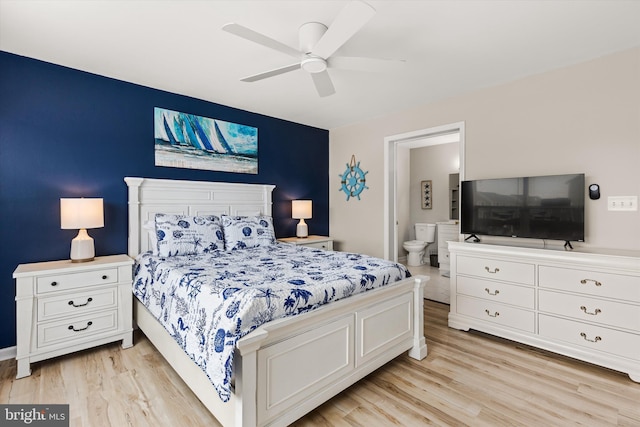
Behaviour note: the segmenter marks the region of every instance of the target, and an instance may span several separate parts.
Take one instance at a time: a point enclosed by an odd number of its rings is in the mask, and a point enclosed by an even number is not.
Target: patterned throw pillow
[[[200,254],[224,249],[224,237],[220,222],[220,218],[214,215],[204,216],[192,216],[168,214],[156,214],[155,219],[155,225],[157,240],[158,255],[163,257]]]
[[[263,215],[257,216],[232,216],[222,215],[221,219],[224,232],[226,246],[226,250],[235,250],[260,246],[272,245],[275,241],[275,233],[274,231],[272,217]]]

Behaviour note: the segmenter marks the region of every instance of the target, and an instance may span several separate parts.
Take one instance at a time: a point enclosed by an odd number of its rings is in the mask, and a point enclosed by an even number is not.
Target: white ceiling
[[[38,59],[114,78],[325,129],[330,129],[572,64],[640,45],[640,0],[506,1],[469,0],[397,1],[367,0],[378,12],[336,55],[405,59],[407,65],[400,71],[377,73],[329,69],[337,94],[323,98],[318,96],[308,74],[300,70],[252,83],[241,82],[239,78],[293,63],[287,55],[252,43],[220,30],[225,23],[236,22],[296,48],[298,27],[305,22],[316,21],[330,25],[347,1],[268,1],[70,0],[0,0],[0,50]]]

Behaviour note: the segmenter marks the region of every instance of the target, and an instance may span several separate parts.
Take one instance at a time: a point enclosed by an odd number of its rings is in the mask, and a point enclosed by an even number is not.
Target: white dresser
[[[449,242],[451,266],[451,298],[449,320],[449,327],[463,330],[474,329],[555,352],[626,373],[636,382],[640,382],[640,252],[596,250],[588,252],[539,249],[472,243]]]
[[[124,348],[132,347],[132,259],[125,254],[101,257],[96,257],[94,261],[82,263],[73,263],[69,260],[26,264],[19,265],[12,276],[16,279],[17,330],[17,379],[31,374],[30,363],[119,340]]]

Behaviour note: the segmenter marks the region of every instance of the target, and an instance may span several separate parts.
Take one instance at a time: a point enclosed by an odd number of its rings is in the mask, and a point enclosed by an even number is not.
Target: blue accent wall
[[[15,345],[15,285],[12,274],[18,264],[69,258],[70,243],[78,231],[60,229],[59,198],[64,197],[103,197],[105,207],[105,227],[88,231],[95,241],[96,255],[127,253],[127,187],[123,180],[125,176],[194,180],[274,184],[273,203],[274,225],[277,237],[294,236],[297,220],[291,219],[291,199],[302,198],[313,200],[313,218],[307,221],[312,234],[328,235],[329,131],[319,129],[192,98],[100,76],[0,51],[0,211],[1,215],[0,276],[0,349]],[[258,127],[259,173],[255,175],[162,167],[154,166],[153,108],[158,107]]]

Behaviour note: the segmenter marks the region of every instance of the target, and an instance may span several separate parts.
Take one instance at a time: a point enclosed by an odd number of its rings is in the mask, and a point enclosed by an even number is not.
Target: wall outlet
[[[638,211],[638,196],[608,196],[608,211]]]

